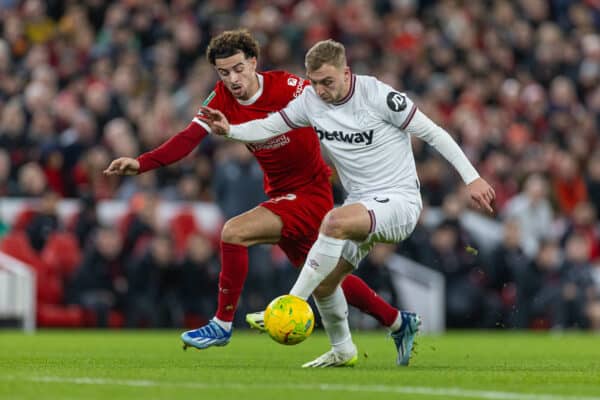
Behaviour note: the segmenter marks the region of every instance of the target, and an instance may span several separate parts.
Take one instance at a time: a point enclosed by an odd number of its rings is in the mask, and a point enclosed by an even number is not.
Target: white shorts
[[[421,198],[409,197],[397,194],[383,194],[377,195],[373,194],[359,199],[347,199],[343,205],[359,203],[364,205],[368,211],[371,217],[371,226],[370,233],[364,241],[360,242],[348,240],[345,244],[342,251],[342,257],[356,268],[360,262],[368,253],[376,243],[398,243],[407,238],[413,231],[418,221],[422,208]]]

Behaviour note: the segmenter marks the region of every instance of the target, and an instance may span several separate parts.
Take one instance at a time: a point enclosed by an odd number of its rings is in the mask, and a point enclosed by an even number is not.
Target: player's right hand
[[[112,161],[108,167],[103,171],[104,174],[109,176],[118,175],[124,176],[125,175],[136,175],[139,173],[140,165],[136,159],[127,157],[122,157]]]
[[[495,191],[484,179],[479,177],[472,182],[467,185],[468,190],[471,198],[479,208],[489,212],[490,214],[494,214],[493,203],[496,197]]]
[[[211,133],[216,134],[222,136],[228,136],[230,129],[229,122],[223,113],[217,110],[204,106],[200,108],[201,115],[198,116],[201,120],[208,124],[211,129]]]

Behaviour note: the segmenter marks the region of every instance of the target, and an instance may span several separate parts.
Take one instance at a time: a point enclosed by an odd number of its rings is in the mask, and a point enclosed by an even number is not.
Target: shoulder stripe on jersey
[[[286,113],[282,110],[278,112],[284,120],[285,123],[292,129],[297,129],[301,127],[296,125],[289,119],[289,118]]]
[[[408,116],[407,117],[404,122],[400,127],[400,129],[404,130],[409,124],[414,116],[414,115],[416,112],[417,108],[415,104],[413,104]]]
[[[343,105],[344,104],[350,100],[353,95],[355,91],[356,83],[356,75],[352,74],[351,78],[351,82],[350,89],[347,95],[337,103],[334,103],[335,106]]]

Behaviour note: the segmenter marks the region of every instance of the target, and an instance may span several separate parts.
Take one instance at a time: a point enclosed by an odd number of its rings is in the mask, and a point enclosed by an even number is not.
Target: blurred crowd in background
[[[130,178],[108,178],[101,173],[113,157],[136,156],[157,146],[187,125],[218,78],[203,54],[209,39],[224,30],[247,27],[261,43],[260,69],[285,69],[303,76],[303,54],[314,42],[331,37],[345,44],[353,73],[373,75],[411,96],[423,112],[449,131],[497,193],[496,214],[488,217],[503,225],[503,240],[488,252],[478,252],[478,238],[468,234],[460,218],[468,206],[458,174],[435,151],[417,139],[413,145],[426,208],[441,208],[443,217],[437,226],[419,225],[409,240],[397,246],[379,245],[356,272],[400,308],[399,297],[389,283],[386,259],[398,252],[443,273],[447,280],[447,323],[449,327],[586,328],[600,330],[600,140],[600,0],[373,0],[237,0],[105,1],[1,0],[0,15],[0,195],[41,199],[35,211],[15,225],[0,229],[6,238],[20,230],[34,251],[42,255],[53,232],[72,233],[82,254],[71,270],[54,281],[60,293],[47,302],[93,311],[93,325],[184,326],[213,316],[219,268],[215,238],[196,232],[176,247],[170,233],[156,229],[153,208],[158,201],[217,202],[225,219],[251,208],[264,199],[261,170],[245,146],[208,137],[191,156],[171,166]],[[250,273],[237,317],[264,307],[270,299],[289,290],[296,273],[278,250],[262,246],[251,251]],[[133,204],[128,220],[116,227],[99,225],[94,206],[98,201],[117,198]],[[56,216],[57,200],[70,197],[81,199],[82,211],[70,222]],[[338,182],[334,182],[338,203],[344,197]],[[48,291],[50,279],[38,281]],[[116,310],[124,317],[114,323]]]

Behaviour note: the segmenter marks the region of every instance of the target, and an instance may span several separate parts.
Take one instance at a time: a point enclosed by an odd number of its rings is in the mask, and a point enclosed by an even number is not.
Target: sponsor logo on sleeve
[[[397,112],[401,111],[405,109],[407,105],[406,97],[403,95],[397,92],[390,92],[387,96],[387,104],[390,109],[395,112]]]
[[[293,77],[289,77],[287,80],[288,87],[289,86],[296,86],[298,82],[298,79]]]
[[[205,100],[203,101],[202,106],[208,106],[213,98],[216,96],[216,92],[213,90]]]

